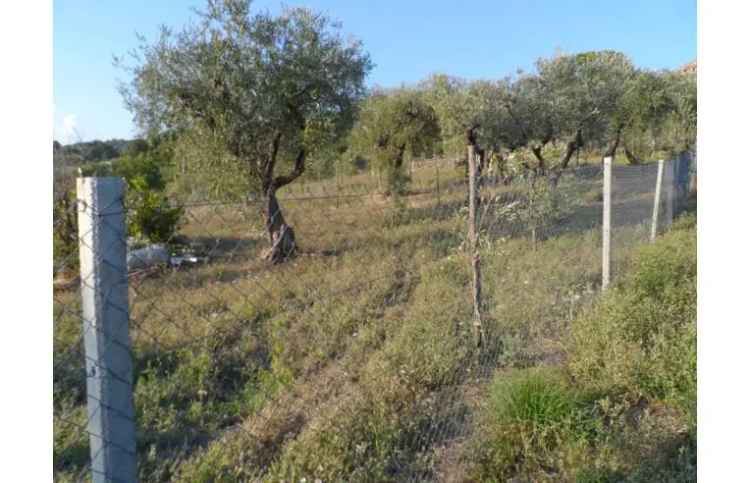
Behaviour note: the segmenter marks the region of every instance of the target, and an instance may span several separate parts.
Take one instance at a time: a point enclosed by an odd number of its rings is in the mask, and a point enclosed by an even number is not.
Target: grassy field
[[[527,226],[502,219],[492,204],[484,211],[482,245],[485,344],[479,350],[472,345],[469,259],[463,247],[466,232],[465,191],[460,171],[446,164],[422,163],[414,169],[411,193],[398,202],[376,195],[377,177],[367,174],[306,182],[281,195],[286,219],[295,229],[301,251],[292,262],[270,267],[259,258],[267,245],[258,208],[254,203],[190,206],[180,231],[183,242],[208,258],[208,263],[184,269],[165,269],[131,275],[130,291],[140,478],[144,481],[562,481],[683,481],[694,477],[695,441],[695,228],[689,216],[654,245],[644,246],[647,234],[643,213],[650,215],[650,181],[617,195],[615,213],[615,288],[600,298],[600,180],[594,169],[564,178],[560,186],[574,200],[565,215],[551,221],[534,244]],[[85,431],[85,375],[80,345],[79,295],[74,289],[55,292],[54,456],[56,480],[69,481],[87,473],[88,437]],[[517,186],[485,185],[483,196],[500,204],[523,197]],[[441,185],[439,199],[435,181],[438,170]]]

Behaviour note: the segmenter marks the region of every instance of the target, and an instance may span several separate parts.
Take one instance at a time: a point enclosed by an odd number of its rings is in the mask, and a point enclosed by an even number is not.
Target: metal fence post
[[[121,178],[77,178],[79,246],[87,395],[88,427],[90,446],[92,478],[93,482],[108,482],[112,481],[131,482],[137,479],[135,427],[132,375],[133,369],[128,324],[129,317],[126,254],[127,248],[123,200],[124,184]]]
[[[603,186],[603,214],[602,237],[602,291],[606,290],[610,284],[611,252],[611,212],[612,178],[612,157],[604,157]]]
[[[664,160],[659,160],[658,165],[656,185],[655,189],[654,204],[652,216],[652,224],[651,228],[650,241],[654,242],[656,238],[658,225],[658,219],[662,186],[664,167]]]

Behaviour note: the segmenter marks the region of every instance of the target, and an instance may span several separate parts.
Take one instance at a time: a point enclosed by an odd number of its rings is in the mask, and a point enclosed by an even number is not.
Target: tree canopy
[[[423,98],[437,113],[442,133],[442,148],[445,155],[464,157],[465,130],[472,128],[478,142],[491,152],[524,150],[529,152],[540,171],[566,169],[573,155],[585,147],[600,152],[603,156],[612,155],[624,144],[626,154],[633,163],[657,150],[678,151],[689,148],[694,142],[697,98],[694,74],[649,71],[636,68],[627,56],[617,51],[605,50],[570,54],[558,54],[549,58],[540,58],[531,72],[522,71],[500,80],[482,80],[468,81],[443,74],[434,74],[416,86]]]
[[[373,160],[379,169],[383,169],[388,173],[389,191],[398,192],[403,188],[404,176],[402,171],[405,155],[417,156],[431,155],[433,149],[440,141],[440,129],[437,115],[432,107],[422,101],[416,93],[405,90],[389,93],[377,93],[371,96],[363,103],[350,137],[350,150],[357,155],[361,155]]]
[[[134,52],[135,66],[130,68],[133,81],[122,86],[122,93],[140,128],[149,134],[171,129],[186,132],[205,141],[193,144],[198,148],[203,145],[219,148],[245,171],[249,189],[260,189],[269,200],[267,226],[273,243],[287,228],[275,197],[276,190],[295,180],[304,172],[307,154],[319,146],[318,137],[351,121],[355,104],[364,94],[364,78],[373,66],[360,41],[342,38],[339,25],[324,15],[305,8],[285,8],[281,15],[273,16],[268,13],[251,13],[251,2],[247,0],[209,0],[197,23],[188,25],[178,32],[162,26],[160,38],[152,45],[143,40],[139,49]],[[278,166],[286,166],[286,172],[280,174]]]
[[[322,126],[334,126],[351,116],[353,104],[364,94],[363,79],[372,66],[359,41],[344,41],[339,32],[339,26],[323,15],[304,8],[285,9],[282,15],[274,17],[267,13],[251,14],[249,0],[211,0],[196,25],[189,25],[176,34],[164,26],[155,44],[143,43],[134,55],[137,62],[132,69],[133,81],[122,88],[128,106],[134,113],[137,124],[146,132],[158,132],[165,129],[192,130],[219,140],[229,153],[244,164],[251,176],[260,179],[266,190],[272,185],[278,188],[291,181],[303,171],[306,151],[312,143],[308,135]],[[293,172],[283,176],[273,176],[279,154],[293,160]]]

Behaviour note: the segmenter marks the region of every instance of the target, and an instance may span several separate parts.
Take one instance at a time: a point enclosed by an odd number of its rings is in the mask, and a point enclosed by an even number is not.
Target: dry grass
[[[534,248],[524,226],[509,225],[487,211],[482,255],[484,264],[486,345],[480,352],[471,346],[470,266],[462,247],[466,222],[462,209],[465,197],[459,170],[442,164],[440,203],[435,190],[435,164],[425,163],[413,172],[412,194],[398,203],[371,194],[378,178],[367,174],[301,184],[282,194],[282,206],[300,244],[300,255],[284,265],[268,266],[258,256],[267,245],[257,204],[189,207],[181,234],[210,260],[205,264],[186,269],[168,269],[131,281],[130,303],[136,372],[135,397],[138,417],[140,476],[143,481],[233,481],[244,480],[403,481],[408,479],[460,481],[475,463],[465,456],[487,393],[487,382],[496,370],[565,363],[565,334],[571,322],[596,294],[600,272],[599,200],[582,195],[572,214],[548,227],[546,238]],[[62,482],[85,468],[88,449],[85,435],[64,421],[85,422],[82,360],[76,352],[80,320],[75,310],[78,294],[73,290],[55,294],[55,472]],[[627,261],[632,248],[645,240],[645,230],[630,219],[617,229],[616,269]],[[596,188],[596,177],[565,180],[581,195]],[[514,186],[487,185],[485,194],[517,196]],[[336,200],[324,198],[337,190],[352,196]],[[641,194],[621,201],[640,203]]]

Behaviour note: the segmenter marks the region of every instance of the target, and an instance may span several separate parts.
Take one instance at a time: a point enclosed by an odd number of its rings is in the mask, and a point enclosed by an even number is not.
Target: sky
[[[492,79],[514,74],[518,69],[531,70],[536,58],[552,56],[559,51],[569,53],[592,50],[613,49],[626,53],[637,66],[652,69],[675,68],[694,60],[697,55],[697,0],[484,0],[464,1],[428,0],[286,0],[285,5],[310,7],[342,22],[342,31],[362,40],[375,65],[366,83],[370,86],[389,87],[414,83],[436,72],[471,79]],[[62,143],[115,138],[131,138],[137,135],[131,113],[126,110],[117,88],[119,81],[128,81],[127,73],[113,66],[113,56],[124,56],[137,45],[136,33],[154,41],[160,25],[179,28],[195,16],[191,9],[203,7],[204,0],[130,0],[124,1],[56,0],[53,5],[53,63],[54,137]],[[258,0],[252,3],[254,9],[281,12],[282,1]]]

